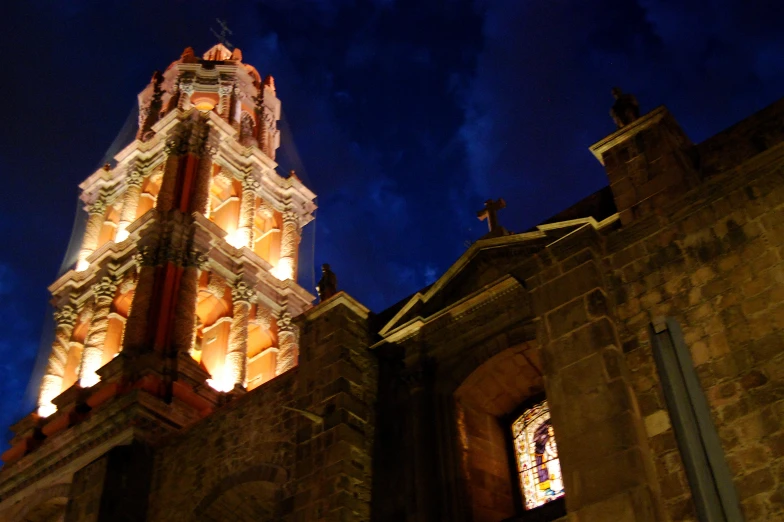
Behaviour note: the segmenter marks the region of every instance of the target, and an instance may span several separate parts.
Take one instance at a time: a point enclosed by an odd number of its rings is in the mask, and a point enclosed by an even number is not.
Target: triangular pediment
[[[411,297],[405,305],[380,329],[379,334],[384,337],[413,321],[426,319],[478,292],[491,286],[495,282],[506,277],[527,259],[561,238],[585,226],[600,229],[617,220],[617,215],[598,223],[592,218],[584,218],[538,226],[534,231],[478,240],[431,286]]]

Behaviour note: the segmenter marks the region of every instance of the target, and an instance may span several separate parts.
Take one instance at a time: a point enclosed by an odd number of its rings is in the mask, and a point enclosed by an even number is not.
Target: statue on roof
[[[317,290],[319,297],[319,302],[323,302],[333,296],[337,293],[337,279],[335,274],[331,270],[330,265],[326,263],[322,265],[322,276],[317,285]]]
[[[616,101],[613,105],[610,111],[611,116],[619,129],[631,123],[639,118],[639,105],[634,95],[629,93],[625,93],[618,87],[614,87],[611,92]]]

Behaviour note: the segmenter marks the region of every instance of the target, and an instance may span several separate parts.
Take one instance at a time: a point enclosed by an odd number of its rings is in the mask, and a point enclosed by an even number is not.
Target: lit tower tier
[[[139,94],[139,126],[135,141],[115,156],[115,164],[102,167],[79,186],[88,216],[76,266],[50,286],[56,321],[55,338],[40,389],[38,410],[14,426],[13,447],[2,457],[8,464],[32,450],[41,440],[79,422],[82,417],[114,399],[141,392],[158,400],[143,416],[163,418],[176,429],[210,413],[216,405],[261,384],[298,365],[298,332],[290,319],[310,308],[315,297],[296,283],[298,248],[302,227],[313,219],[315,195],[294,175],[282,176],[276,172],[275,153],[280,141],[277,126],[281,107],[271,75],[263,79],[254,67],[243,63],[241,52],[217,44],[200,58],[189,48]]]

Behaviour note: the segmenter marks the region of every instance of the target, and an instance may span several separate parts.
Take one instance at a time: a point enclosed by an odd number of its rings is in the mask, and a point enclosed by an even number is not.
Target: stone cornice
[[[447,315],[451,316],[451,322],[458,321],[464,316],[472,313],[476,310],[510,292],[523,289],[522,285],[510,274],[487,285],[443,309],[428,317],[416,316],[400,326],[380,334],[385,338],[370,348],[375,348],[388,343],[398,343],[415,335],[424,327],[437,321]]]
[[[340,291],[324,302],[320,303],[307,311],[301,316],[303,320],[310,321],[314,320],[320,316],[339,306],[344,306],[363,319],[367,319],[371,311],[367,308],[349,294],[344,291]]]
[[[602,230],[618,221],[618,214],[615,214],[598,223],[593,217],[582,218],[560,222],[538,225],[536,231],[484,239],[479,240],[472,244],[464,254],[424,293],[417,292],[409,301],[379,332],[380,336],[385,336],[395,328],[400,320],[415,306],[419,303],[425,303],[429,301],[462,271],[466,268],[479,252],[486,249],[499,248],[524,243],[552,239],[557,242],[562,235],[559,231],[565,231],[587,225],[596,230]],[[542,244],[543,248],[548,245]]]
[[[668,110],[664,106],[660,106],[631,123],[621,128],[590,147],[588,148],[601,164],[604,166],[603,153],[638,134],[666,117],[671,117]]]

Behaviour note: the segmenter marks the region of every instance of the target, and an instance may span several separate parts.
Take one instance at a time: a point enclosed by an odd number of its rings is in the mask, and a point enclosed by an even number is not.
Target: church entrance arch
[[[521,405],[533,397],[542,396],[544,389],[538,346],[534,340],[505,349],[494,355],[475,368],[462,382],[454,393],[460,470],[468,499],[473,522],[497,522],[517,515],[521,501],[511,442],[511,424]]]

